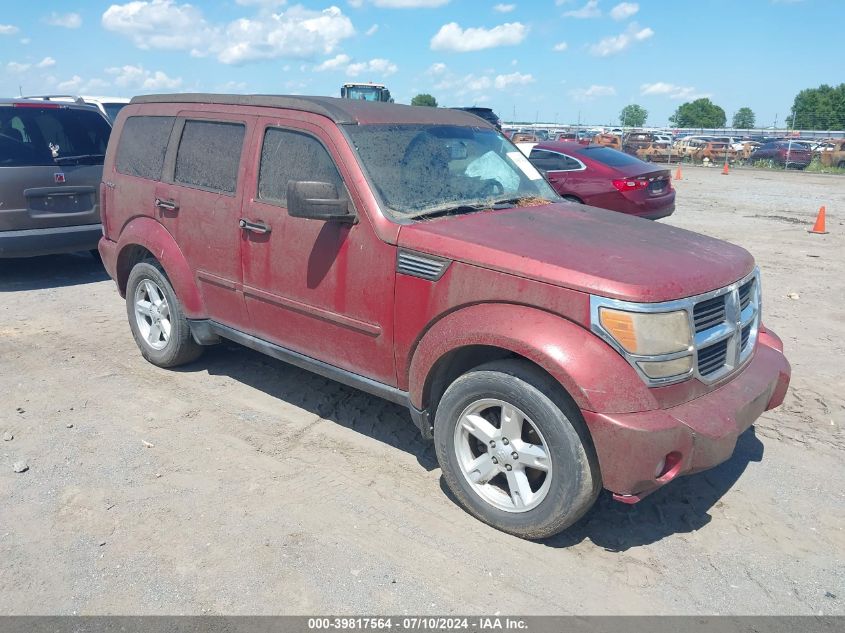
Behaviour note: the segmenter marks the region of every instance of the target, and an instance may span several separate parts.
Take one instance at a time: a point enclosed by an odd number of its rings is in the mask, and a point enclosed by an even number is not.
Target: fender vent
[[[441,259],[404,250],[399,250],[397,260],[397,271],[400,273],[421,278],[431,281],[437,281],[442,277],[451,262],[448,260]]]

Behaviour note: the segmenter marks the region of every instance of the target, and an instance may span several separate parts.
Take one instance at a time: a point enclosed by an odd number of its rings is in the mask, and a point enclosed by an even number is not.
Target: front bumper
[[[94,224],[60,227],[5,231],[0,232],[0,258],[31,257],[96,249],[102,233],[102,224]]]
[[[700,397],[672,408],[624,414],[605,414],[587,411],[583,413],[596,449],[604,487],[613,492],[617,500],[633,503],[680,475],[698,472],[715,466],[727,460],[733,453],[737,439],[763,412],[777,407],[782,403],[790,381],[791,369],[782,352],[782,343],[777,336],[761,327],[757,348],[750,362],[727,383]],[[666,465],[661,473],[656,472],[664,460]]]

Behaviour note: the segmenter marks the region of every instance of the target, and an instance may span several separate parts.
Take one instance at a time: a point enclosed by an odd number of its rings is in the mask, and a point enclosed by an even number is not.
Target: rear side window
[[[160,180],[166,151],[173,124],[175,117],[151,116],[134,116],[127,119],[124,125],[117,150],[116,165],[118,172],[128,175],[155,180]]]
[[[275,128],[268,128],[265,132],[261,155],[258,185],[258,193],[260,199],[287,207],[286,192],[289,181],[319,181],[334,184],[340,196],[346,195],[342,179],[332,158],[324,146],[316,138],[302,133]]]
[[[235,123],[190,120],[185,122],[176,159],[174,179],[178,183],[218,192],[232,194],[236,191],[238,171],[245,132],[245,124]]]
[[[592,147],[586,147],[582,150],[585,156],[589,158],[611,167],[625,166],[637,164],[642,161],[625,153],[611,148],[599,146]]]
[[[569,156],[549,151],[535,149],[531,151],[529,159],[534,166],[543,171],[569,171],[581,169],[582,165],[579,161]]]
[[[40,107],[29,105],[25,107],[0,107],[0,166],[44,166],[86,164],[102,164],[111,129],[104,117],[97,111],[62,107]]]

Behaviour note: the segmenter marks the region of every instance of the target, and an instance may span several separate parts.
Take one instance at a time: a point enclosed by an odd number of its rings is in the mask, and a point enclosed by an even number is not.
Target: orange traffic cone
[[[729,173],[729,167],[727,162],[725,162],[721,174],[724,175],[728,175]]]
[[[682,171],[680,167],[678,167],[676,171],[674,179],[677,180],[682,180]]]
[[[826,209],[824,205],[820,207],[817,218],[813,227],[809,232],[815,234],[826,234],[828,233],[825,229]]]

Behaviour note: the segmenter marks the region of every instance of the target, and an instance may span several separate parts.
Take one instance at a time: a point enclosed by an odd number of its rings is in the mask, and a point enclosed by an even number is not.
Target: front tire
[[[186,317],[171,285],[162,267],[154,260],[145,260],[132,267],[127,283],[126,294],[126,307],[132,334],[144,358],[153,364],[164,368],[173,367],[195,361],[202,353],[203,349],[193,338]]]
[[[593,504],[602,485],[593,447],[579,411],[554,380],[527,362],[511,360],[486,364],[461,376],[448,387],[437,408],[434,433],[437,456],[447,485],[466,510],[481,520],[502,531],[527,539],[541,539],[555,534],[575,523]]]

